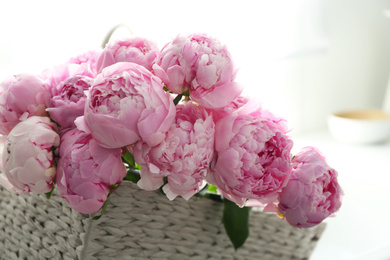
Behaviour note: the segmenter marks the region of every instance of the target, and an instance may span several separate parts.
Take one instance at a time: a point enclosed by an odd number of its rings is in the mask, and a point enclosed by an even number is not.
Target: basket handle
[[[131,29],[127,25],[123,24],[119,24],[115,26],[107,33],[102,42],[101,46],[103,49],[110,40],[115,31],[122,27],[126,29],[130,34],[131,35],[133,35],[133,33]]]

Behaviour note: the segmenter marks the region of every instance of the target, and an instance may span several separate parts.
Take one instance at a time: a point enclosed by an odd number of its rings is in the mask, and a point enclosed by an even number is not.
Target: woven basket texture
[[[170,201],[158,191],[153,192],[141,190],[132,182],[123,182],[111,196],[110,203],[105,214],[98,220],[92,220],[91,216],[81,214],[71,209],[64,200],[56,196],[48,199],[43,195],[15,195],[0,187],[0,260],[23,259],[86,259],[90,260],[99,259],[171,259],[176,260],[235,259],[239,260],[268,259],[277,260],[308,259],[324,229],[325,223],[310,229],[299,229],[292,227],[283,220],[278,219],[275,215],[252,210],[250,218],[250,235],[243,247],[235,251],[225,232],[222,220],[222,203],[203,198],[193,197],[188,202],[180,198]]]

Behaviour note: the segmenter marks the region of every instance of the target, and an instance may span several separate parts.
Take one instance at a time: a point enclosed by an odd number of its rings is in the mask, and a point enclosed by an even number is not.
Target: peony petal
[[[215,87],[213,91],[209,91],[205,93],[200,93],[201,91],[194,90],[190,90],[190,94],[194,101],[207,108],[212,108],[212,109],[224,107],[226,106],[240,95],[243,90],[243,86],[235,82],[231,82],[229,83]]]

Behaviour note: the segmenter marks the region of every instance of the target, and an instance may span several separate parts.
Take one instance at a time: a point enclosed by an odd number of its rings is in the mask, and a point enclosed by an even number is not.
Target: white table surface
[[[390,259],[390,140],[382,144],[372,145],[355,145],[338,142],[326,131],[294,136],[294,152],[305,146],[314,146],[321,150],[330,165],[338,171],[339,181],[344,191],[343,205],[335,217],[326,219],[327,227],[316,248],[312,255],[311,260],[381,260]]]

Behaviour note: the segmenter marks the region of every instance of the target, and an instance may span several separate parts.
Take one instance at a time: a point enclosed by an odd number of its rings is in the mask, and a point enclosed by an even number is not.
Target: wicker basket
[[[0,259],[7,259],[162,259],[200,259],[308,259],[325,227],[324,223],[311,229],[300,229],[294,228],[274,215],[251,210],[250,235],[243,247],[235,251],[226,235],[222,222],[222,204],[208,199],[194,197],[188,202],[180,198],[170,201],[160,193],[140,190],[135,184],[124,181],[111,197],[110,203],[104,216],[98,220],[92,220],[90,216],[81,214],[71,209],[64,200],[54,196],[49,200],[43,195],[15,195],[0,187]]]

